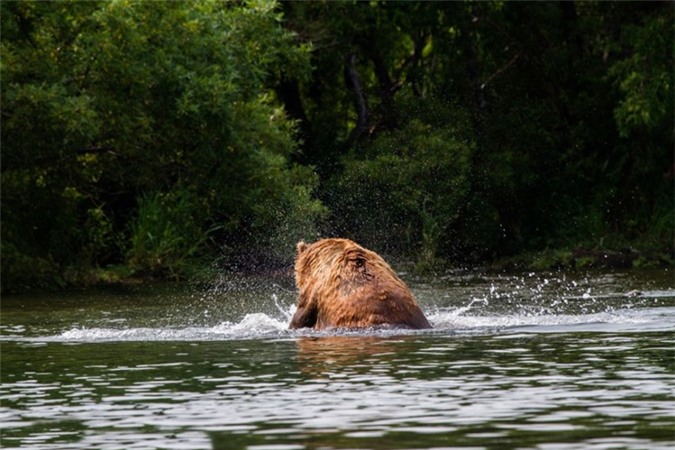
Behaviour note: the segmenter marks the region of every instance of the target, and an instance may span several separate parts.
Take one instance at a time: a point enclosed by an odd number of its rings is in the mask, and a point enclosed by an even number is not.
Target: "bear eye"
[[[361,268],[364,267],[365,263],[365,259],[361,258],[357,258],[356,260],[355,258],[355,265],[357,268]]]

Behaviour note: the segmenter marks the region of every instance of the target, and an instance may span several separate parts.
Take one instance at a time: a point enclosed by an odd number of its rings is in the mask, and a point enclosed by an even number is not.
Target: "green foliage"
[[[658,3],[568,2],[529,4],[519,2],[341,3],[338,17],[327,3],[286,4],[288,26],[316,45],[312,61],[318,68],[311,83],[301,91],[313,134],[305,150],[320,172],[330,174],[331,183],[324,184],[322,195],[332,212],[332,233],[347,233],[383,249],[415,257],[424,269],[439,257],[476,261],[531,251],[612,242],[640,242],[672,249],[673,223],[672,175],[665,175],[673,164],[673,9]],[[438,174],[423,165],[425,157],[432,166],[445,154],[433,140],[437,134],[459,158],[440,165],[453,167]],[[363,102],[345,78],[345,55],[356,54],[353,70],[360,76]],[[367,133],[352,140],[358,108],[367,107]],[[417,140],[413,147],[428,150],[418,158],[401,150]],[[471,150],[458,152],[453,142]],[[416,120],[430,128],[410,126]],[[335,143],[327,151],[322,144],[327,141]],[[336,171],[335,159],[343,161]]]
[[[268,181],[275,180],[276,190],[269,190],[258,199],[253,211],[255,218],[254,227],[256,239],[249,244],[258,247],[258,251],[262,251],[270,258],[282,261],[291,261],[295,255],[295,247],[298,241],[303,240],[313,241],[319,236],[318,225],[326,216],[327,210],[321,202],[312,198],[312,192],[318,184],[318,178],[310,168],[298,166],[294,166],[289,172],[278,170],[273,173],[267,172]]]
[[[295,167],[288,161],[297,151],[294,125],[275,101],[272,88],[282,77],[308,78],[308,46],[296,42],[293,35],[282,28],[275,2],[230,3],[215,1],[185,2],[116,1],[106,2],[2,2],[2,175],[3,245],[26,258],[41,258],[63,271],[72,266],[95,266],[127,262],[142,272],[177,276],[193,256],[224,246],[244,246],[290,225],[275,221],[269,205],[287,212],[287,221],[299,220],[310,229],[324,210],[311,196],[317,182],[311,169]],[[220,230],[206,246],[211,230]],[[3,274],[9,269],[3,257]]]
[[[456,139],[457,134],[453,128],[433,127],[413,118],[403,129],[381,134],[363,150],[365,158],[346,158],[344,172],[335,181],[332,203],[341,214],[342,229],[355,236],[359,240],[375,247],[398,253],[418,253],[424,263],[434,262],[441,244],[450,241],[451,233],[469,189],[469,172],[473,145]]]
[[[247,259],[277,264],[290,261],[296,241],[326,234],[348,235],[374,248],[416,260],[418,269],[427,270],[446,260],[475,262],[550,249],[641,245],[671,255],[675,230],[673,198],[673,7],[659,2],[344,2],[201,1],[165,2],[117,0],[101,2],[1,2],[0,85],[2,92],[2,290],[28,285],[59,286],[74,273],[127,264],[138,273],[169,277],[187,276],[194,264],[220,258],[224,265]],[[35,266],[31,276],[21,271]]]
[[[195,196],[186,191],[179,191],[166,194],[159,193],[141,198],[138,209],[138,216],[130,221],[130,247],[127,253],[129,267],[138,273],[173,278],[179,278],[185,274],[192,265],[191,259],[197,257],[199,251],[203,249],[209,234],[203,231],[204,218],[199,216],[204,206]]]
[[[14,293],[37,289],[53,290],[63,286],[63,280],[60,275],[58,266],[51,260],[36,256],[30,256],[20,251],[10,243],[3,242],[0,248],[2,255],[2,267],[1,288],[3,293]]]
[[[621,137],[627,137],[637,131],[644,130],[651,132],[661,129],[664,122],[673,123],[673,87],[675,75],[673,69],[673,61],[675,57],[673,50],[672,37],[675,33],[675,22],[671,14],[647,16],[642,24],[626,26],[622,31],[621,44],[629,49],[629,56],[614,63],[608,72],[609,77],[614,80],[622,97],[613,112]]]

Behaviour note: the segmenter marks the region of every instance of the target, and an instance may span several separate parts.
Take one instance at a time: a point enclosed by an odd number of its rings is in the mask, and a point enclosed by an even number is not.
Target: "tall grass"
[[[184,190],[179,190],[171,193],[157,193],[142,197],[139,202],[138,215],[130,222],[130,236],[127,254],[127,263],[132,270],[143,275],[174,279],[184,278],[195,266],[208,238],[208,232],[203,230],[203,221],[199,216],[200,209],[197,197]]]

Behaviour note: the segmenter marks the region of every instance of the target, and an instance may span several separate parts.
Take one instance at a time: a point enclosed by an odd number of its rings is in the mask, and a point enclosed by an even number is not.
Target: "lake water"
[[[462,272],[420,279],[403,274],[435,329],[422,331],[376,330],[353,332],[286,330],[296,296],[291,277],[229,277],[202,288],[186,286],[131,286],[63,295],[9,296],[2,298],[0,443],[3,448],[52,449],[245,449],[251,450],[452,448],[493,449],[675,449],[675,278],[672,270],[646,272],[496,275]]]

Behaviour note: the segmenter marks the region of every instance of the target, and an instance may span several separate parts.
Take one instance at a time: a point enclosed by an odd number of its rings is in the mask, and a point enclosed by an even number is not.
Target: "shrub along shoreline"
[[[200,259],[186,262],[179,271],[159,273],[136,271],[128,266],[118,265],[105,268],[70,268],[60,273],[56,268],[28,273],[23,277],[16,275],[18,281],[5,290],[3,283],[3,294],[13,294],[33,292],[52,292],[111,285],[132,285],[150,283],[185,282],[209,285],[225,273],[240,276],[268,275],[293,277],[293,261],[242,261],[237,265],[221,265],[215,260]],[[592,270],[609,271],[619,271],[665,269],[675,270],[675,252],[671,250],[640,250],[624,248],[619,250],[599,249],[588,249],[579,247],[574,249],[547,250],[520,254],[472,264],[437,261],[433,266],[424,262],[393,258],[391,263],[414,275],[426,275],[441,274],[459,269],[480,272],[510,274],[525,272],[575,272]]]
[[[2,66],[0,281],[2,293],[61,288],[110,281],[195,279],[223,269],[238,272],[273,270],[291,265],[296,242],[324,236],[345,236],[394,259],[411,262],[420,273],[454,265],[503,269],[672,266],[675,232],[674,97],[675,11],[668,2],[242,2],[119,1],[0,2]]]

